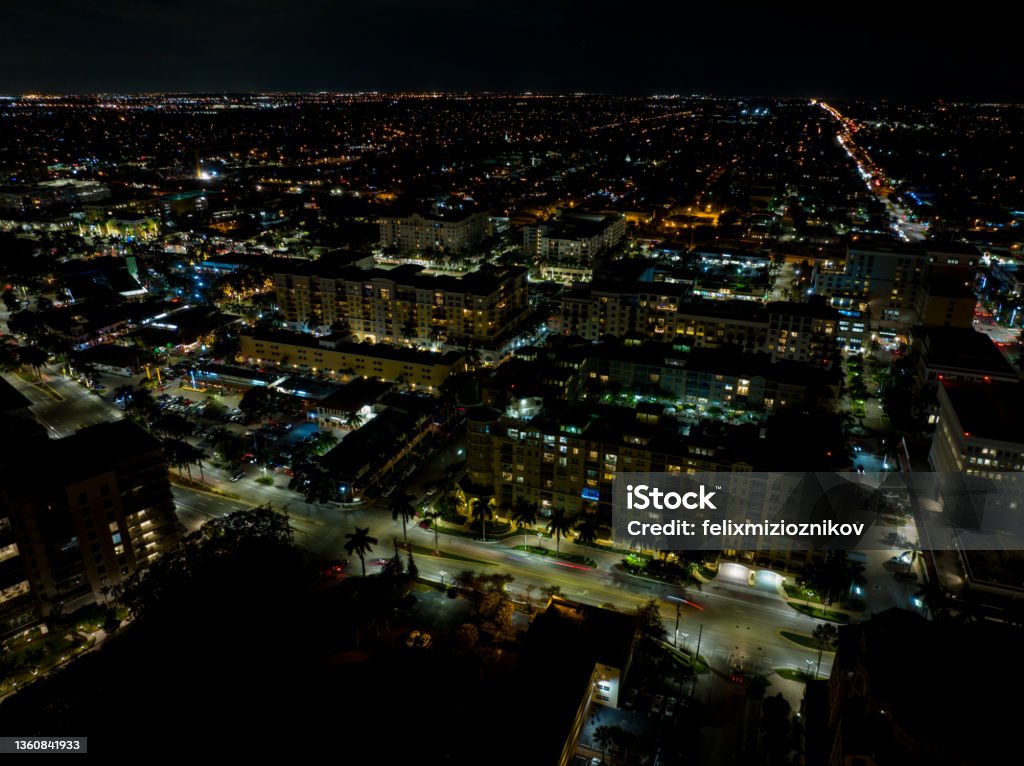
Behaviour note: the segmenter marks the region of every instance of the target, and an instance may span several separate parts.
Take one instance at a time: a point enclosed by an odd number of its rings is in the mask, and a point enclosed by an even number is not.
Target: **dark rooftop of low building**
[[[398,408],[388,408],[378,414],[370,421],[346,436],[341,442],[322,457],[321,462],[335,473],[339,479],[354,479],[360,475],[364,467],[377,461],[384,461],[396,452],[399,446],[405,444],[415,431],[419,420],[419,416]]]
[[[929,253],[958,254],[976,258],[981,256],[977,246],[969,243],[955,242],[941,242],[929,241],[926,246]]]
[[[134,346],[125,346],[114,344],[100,344],[76,353],[75,358],[82,362],[120,367],[138,367],[145,364],[154,358],[148,350],[144,350]]]
[[[1024,400],[1024,383],[952,383],[945,385],[945,391],[964,431],[972,436],[1014,443],[1024,442],[1024,409],[1021,405]]]
[[[48,475],[57,474],[65,480],[73,480],[107,470],[118,463],[161,449],[160,441],[134,422],[126,419],[102,423],[84,428],[63,439],[51,440],[48,444],[49,453],[44,459],[38,454],[33,455],[36,461],[47,466]]]
[[[929,276],[927,283],[927,292],[930,297],[955,298],[976,298],[974,291],[970,285],[966,283],[962,277],[944,273],[937,273]]]
[[[320,401],[319,407],[326,410],[351,412],[357,410],[363,406],[377,401],[395,384],[372,378],[357,377],[338,388],[335,392]]]
[[[1005,734],[1013,724],[1016,708],[1005,703],[1005,689],[1017,687],[1023,679],[1020,663],[996,662],[992,672],[952,672],[948,648],[955,646],[963,656],[1013,657],[1018,635],[1008,624],[981,623],[931,622],[908,610],[888,609],[861,625],[841,627],[837,659],[846,667],[859,666],[865,670],[864,699],[852,695],[847,701],[866,703],[858,716],[856,707],[844,713],[843,726],[854,731],[880,712],[892,723],[883,731],[900,734],[872,738],[880,751],[878,761],[922,763],[919,759],[931,752],[928,763],[988,763],[1000,759],[995,755],[1005,748]],[[849,745],[871,748],[872,742],[867,740]],[[871,728],[863,728],[861,734],[871,740]]]
[[[8,381],[4,378],[0,376],[0,412],[7,412],[19,410],[27,408],[33,403],[20,392]]]
[[[768,381],[794,383],[819,384],[837,384],[841,376],[841,370],[826,370],[822,368],[788,360],[773,362],[769,354],[745,352],[733,347],[709,348],[694,348],[687,351],[680,351],[667,344],[649,341],[636,345],[623,345],[612,342],[599,344],[592,347],[586,355],[588,359],[616,361],[634,364],[681,369],[747,378],[761,377]]]
[[[252,335],[253,340],[295,345],[311,348],[325,348],[345,353],[398,361],[410,364],[426,365],[443,364],[454,365],[463,355],[458,351],[437,352],[382,343],[375,344],[333,339],[332,337],[321,338],[305,333],[275,330],[257,332]]]
[[[974,373],[1016,377],[1016,373],[1012,367],[988,335],[969,328],[947,327],[916,327],[913,331],[914,336],[922,341],[923,360],[927,366],[934,368],[952,368],[970,371]]]
[[[267,385],[281,378],[281,374],[256,370],[244,367],[233,366],[211,363],[196,368],[194,372],[197,378],[216,378],[221,377],[252,381],[256,385]]]
[[[588,689],[588,683],[597,662],[625,671],[632,651],[638,623],[634,616],[554,597],[543,612],[533,619],[518,665],[522,677],[518,703],[536,720],[544,721],[544,725],[532,733],[533,763],[555,763],[570,733],[574,718]]]

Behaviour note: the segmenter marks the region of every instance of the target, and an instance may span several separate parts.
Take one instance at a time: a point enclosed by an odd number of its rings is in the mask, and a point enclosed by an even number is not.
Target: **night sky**
[[[964,4],[971,14],[950,16],[922,3],[923,10],[892,9],[901,3],[764,3],[744,9],[738,4],[669,2],[670,11],[650,2],[454,0],[5,0],[0,28],[0,94],[115,91],[408,90],[657,93],[861,97],[1023,100],[1024,90],[1014,20],[979,3]]]

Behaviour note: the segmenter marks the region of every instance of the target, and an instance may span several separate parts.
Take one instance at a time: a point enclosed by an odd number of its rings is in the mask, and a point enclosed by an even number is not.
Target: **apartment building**
[[[442,353],[385,344],[357,343],[330,337],[318,338],[308,334],[277,331],[240,335],[239,357],[249,363],[269,363],[345,377],[364,377],[399,382],[410,386],[436,391],[451,375],[463,372],[466,368],[464,355],[456,351]]]
[[[567,284],[590,281],[593,274],[594,259],[600,254],[619,244],[625,235],[625,217],[618,214],[605,214],[574,212],[562,212],[555,220],[522,227],[524,254],[533,261],[537,273],[544,279]]]
[[[1020,406],[1024,392],[1024,383],[962,382],[939,385],[938,390],[939,416],[929,455],[929,464],[936,472],[959,472],[989,478],[1001,478],[1000,474],[1024,471],[1024,413]]]
[[[899,332],[918,321],[923,311],[934,324],[962,325],[964,309],[970,298],[960,290],[950,292],[950,281],[968,282],[980,259],[980,254],[974,246],[961,244],[940,244],[916,245],[867,240],[850,244],[844,260],[816,265],[812,277],[812,289],[838,307],[849,307],[869,312],[875,329]]]
[[[0,592],[0,630],[13,633],[59,606],[67,611],[102,598],[106,589],[119,585],[132,573],[153,563],[159,555],[177,545],[179,532],[165,454],[159,441],[134,423],[124,420],[87,427],[69,437],[38,444],[31,452],[7,456],[3,469],[5,479],[0,488],[0,540],[4,540],[0,568],[17,567],[23,577]],[[26,595],[35,603],[36,610],[25,611]]]
[[[279,308],[291,329],[345,327],[359,340],[380,343],[414,343],[426,345],[471,346],[498,354],[507,347],[528,313],[527,269],[523,267],[484,267],[460,277],[432,274],[418,266],[406,265],[391,269],[348,266],[318,269],[316,263],[296,270],[276,273],[274,279]]]
[[[388,216],[379,219],[380,243],[383,248],[389,248],[401,253],[417,252],[430,250],[442,253],[463,251],[477,244],[486,237],[490,219],[486,212],[473,212],[453,211],[427,214],[414,213],[408,216]]]
[[[562,335],[578,335],[588,340],[598,340],[608,335],[658,340],[689,348],[716,348],[731,346],[748,353],[768,352],[776,360],[798,361],[831,367],[838,352],[840,312],[821,301],[760,303],[740,300],[696,300],[686,298],[687,288],[677,283],[657,282],[639,282],[629,285],[598,285],[569,292],[557,302],[553,326]]]
[[[605,343],[590,350],[584,358],[582,377],[591,391],[614,387],[637,392],[653,392],[671,399],[701,415],[710,410],[731,408],[771,411],[788,407],[806,408],[815,411],[829,411],[838,397],[840,381],[837,372],[798,362],[775,361],[766,353],[754,354],[728,349],[697,348],[687,352],[664,344],[650,342],[640,346]]]

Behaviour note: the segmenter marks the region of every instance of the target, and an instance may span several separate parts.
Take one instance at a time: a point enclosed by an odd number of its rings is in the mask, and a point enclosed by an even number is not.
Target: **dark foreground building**
[[[158,440],[130,421],[119,421],[88,427],[65,439],[34,441],[31,449],[5,448],[0,467],[0,565],[0,637],[16,633],[56,609],[67,611],[102,598],[135,570],[147,566],[178,541],[179,534],[164,452]]]

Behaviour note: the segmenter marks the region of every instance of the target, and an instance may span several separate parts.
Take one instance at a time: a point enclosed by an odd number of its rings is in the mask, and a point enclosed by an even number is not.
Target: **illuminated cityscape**
[[[235,754],[384,763],[654,766],[658,764],[989,764],[1008,744],[1024,609],[1015,483],[1023,476],[1024,107],[1003,52],[980,64],[980,26],[965,21],[961,51],[917,40],[877,62],[861,47],[889,38],[836,10],[790,20],[760,11],[738,21],[712,9],[655,11],[645,40],[619,41],[641,12],[602,0],[587,12],[525,4],[355,3],[344,11],[300,0],[295,13],[270,4],[184,3],[180,11],[101,1],[94,12],[60,1],[54,16],[88,33],[35,46],[12,40],[0,86],[0,697],[0,747],[54,749],[86,736],[94,753]],[[624,535],[623,475],[678,481],[715,474],[739,482],[750,522],[796,508],[771,477],[791,477],[818,514],[840,506],[825,476],[842,476],[870,513],[871,531],[855,545],[655,547]],[[1009,515],[948,509],[950,480],[984,481]],[[991,533],[992,546],[936,537],[934,520],[948,513],[961,531]],[[14,27],[40,29],[46,14],[15,2]],[[150,24],[182,46],[150,53],[141,33]],[[909,55],[950,57],[923,72]],[[898,9],[889,26],[916,26],[916,18]],[[540,64],[525,49],[555,47]]]

